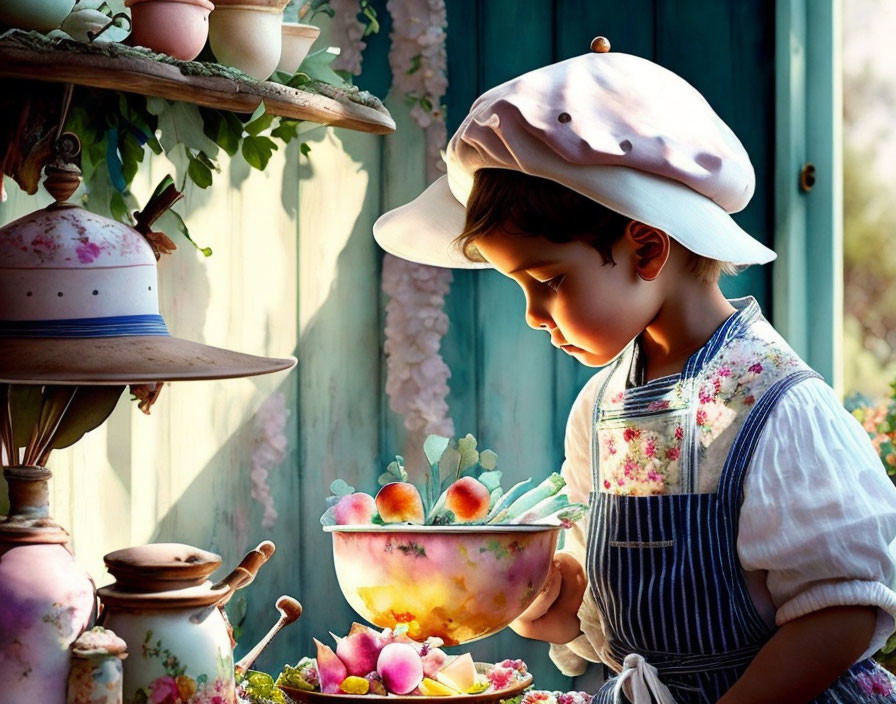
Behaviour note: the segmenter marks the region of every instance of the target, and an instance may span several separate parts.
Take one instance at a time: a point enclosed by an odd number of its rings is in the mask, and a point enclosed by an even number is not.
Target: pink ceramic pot
[[[365,619],[380,627],[394,627],[401,623],[408,625],[408,635],[417,641],[435,635],[451,645],[473,641],[500,631],[525,610],[545,584],[561,528],[554,526],[517,525],[475,526],[364,526],[336,525],[323,528],[332,533],[334,560],[339,585],[350,606]]]
[[[208,37],[208,18],[215,5],[208,0],[126,0],[125,5],[131,9],[132,31],[127,43],[131,45],[142,46],[181,60],[192,60],[200,53]]]
[[[15,692],[15,702],[39,702],[43,704],[65,704],[67,682],[71,663],[69,647],[92,619],[96,602],[93,584],[88,575],[78,567],[66,546],[68,535],[47,516],[46,507],[48,470],[38,467],[4,468],[10,491],[10,515],[0,522],[0,678],[4,692]],[[0,694],[0,701],[11,701]]]

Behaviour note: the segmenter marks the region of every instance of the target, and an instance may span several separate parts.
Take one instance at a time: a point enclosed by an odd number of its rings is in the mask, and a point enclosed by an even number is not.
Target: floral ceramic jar
[[[81,635],[72,646],[72,664],[68,683],[67,704],[122,704],[122,661],[126,656],[126,643],[111,631],[98,626]]]
[[[39,702],[43,704],[64,704],[70,665],[70,646],[92,620],[96,603],[94,586],[89,576],[77,566],[67,546],[68,534],[49,517],[47,482],[51,475],[49,470],[39,467],[5,467],[3,473],[9,487],[10,514],[0,522],[0,681],[5,691],[16,692],[16,702]]]
[[[182,544],[152,544],[118,551],[105,555],[106,566],[118,581],[98,591],[104,608],[100,625],[112,630],[126,641],[130,655],[124,662],[124,704],[230,704],[235,701],[234,666],[230,634],[218,603],[232,592],[232,586],[225,580],[215,585],[206,578],[222,564],[218,555]]]

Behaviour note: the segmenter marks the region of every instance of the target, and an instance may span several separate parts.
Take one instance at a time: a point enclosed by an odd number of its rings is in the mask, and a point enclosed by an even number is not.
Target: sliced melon
[[[436,675],[436,679],[440,682],[460,692],[465,693],[474,687],[476,683],[476,671],[474,662],[470,653],[466,653],[456,657],[442,668]]]
[[[460,692],[444,684],[431,679],[424,677],[418,687],[422,695],[430,697],[449,696],[457,696]]]

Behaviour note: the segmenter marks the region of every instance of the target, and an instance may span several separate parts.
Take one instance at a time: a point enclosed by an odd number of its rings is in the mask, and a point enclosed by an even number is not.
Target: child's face
[[[588,366],[602,366],[613,360],[655,317],[661,305],[658,289],[640,278],[636,268],[636,247],[628,236],[621,238],[613,248],[614,264],[605,264],[599,251],[584,241],[556,243],[541,237],[510,235],[498,229],[476,240],[477,249],[494,268],[518,283],[526,297],[526,320],[530,327],[548,332],[552,343]]]

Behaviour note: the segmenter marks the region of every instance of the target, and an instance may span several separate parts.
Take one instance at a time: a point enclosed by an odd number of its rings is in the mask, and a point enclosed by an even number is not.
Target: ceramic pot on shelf
[[[170,692],[174,701],[206,702],[215,701],[233,702],[235,698],[234,667],[231,632],[222,608],[234,591],[249,584],[260,567],[274,551],[274,544],[266,540],[247,555],[235,570],[215,584],[206,578],[222,564],[221,556],[191,546],[173,543],[153,544],[124,549],[107,554],[103,559],[117,582],[98,590],[103,607],[100,623],[125,641],[130,656],[123,663],[124,703],[167,701],[165,692]]]
[[[218,0],[210,18],[209,33],[210,46],[219,63],[234,67],[259,80],[266,80],[277,67],[281,57],[283,12],[289,0]]]
[[[189,61],[197,57],[204,46],[209,34],[209,14],[216,6],[208,0],[125,0],[125,4],[131,11],[132,32],[126,43],[135,46],[142,46],[178,59]]]
[[[45,32],[58,28],[74,7],[75,0],[3,0],[0,4],[0,23],[18,28]]]
[[[296,73],[302,62],[309,52],[312,45],[320,33],[320,28],[314,25],[287,22],[282,24],[281,30],[282,44],[280,59],[276,69],[291,75]]]
[[[46,704],[65,704],[67,683],[71,664],[69,647],[89,624],[95,614],[96,600],[94,586],[89,576],[77,566],[67,546],[69,535],[49,516],[48,503],[50,470],[40,467],[5,467],[3,471],[9,490],[10,512],[0,523],[0,679],[5,689],[16,693],[16,701]]]

